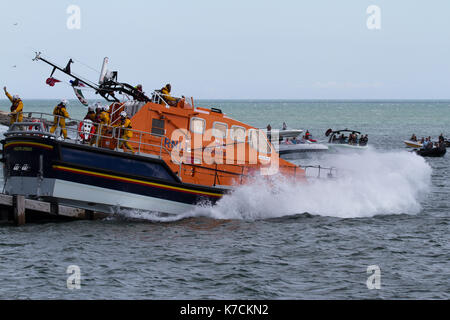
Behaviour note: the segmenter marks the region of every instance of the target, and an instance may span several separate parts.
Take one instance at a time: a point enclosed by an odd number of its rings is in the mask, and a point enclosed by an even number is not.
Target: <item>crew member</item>
[[[70,117],[66,109],[68,105],[68,101],[64,99],[56,106],[53,112],[54,118],[54,125],[50,128],[50,133],[54,133],[59,123],[59,126],[64,137],[64,139],[67,139],[67,133],[65,119]]]
[[[130,145],[128,140],[132,138],[133,134],[131,130],[129,129],[132,129],[132,125],[131,121],[127,115],[127,114],[124,110],[120,115],[121,117],[119,122],[114,126],[121,128],[120,140],[119,144],[119,148],[124,150],[124,152],[127,152],[127,149],[131,151],[134,155],[135,152],[131,145]]]
[[[10,125],[11,125],[16,122],[22,122],[23,120],[23,103],[19,96],[17,95],[11,96],[8,92],[6,87],[4,87],[4,91],[6,95],[12,104],[10,110],[11,114]]]
[[[100,124],[104,126],[109,126],[110,122],[110,119],[109,106],[104,106],[102,109],[102,111],[99,118],[100,120]]]
[[[92,120],[90,121],[95,122],[96,118],[96,114],[95,109],[93,106],[89,106],[88,111],[88,112],[85,117],[84,120]]]
[[[162,101],[161,100],[161,104],[165,104],[163,102],[165,101],[169,106],[176,106],[178,102],[179,99],[177,99],[171,96],[171,86],[172,85],[168,84],[160,90],[164,101]]]
[[[92,146],[93,145],[98,141],[100,141],[99,127],[101,127],[99,125],[101,121],[101,114],[103,110],[103,109],[99,102],[96,102],[94,105],[95,113],[94,117],[95,135],[90,141],[90,145]]]

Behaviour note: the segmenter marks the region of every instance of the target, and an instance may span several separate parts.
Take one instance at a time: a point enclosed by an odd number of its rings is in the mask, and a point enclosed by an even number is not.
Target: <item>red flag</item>
[[[52,87],[54,87],[56,83],[61,82],[61,81],[56,79],[52,77],[51,77],[46,80],[46,84]]]

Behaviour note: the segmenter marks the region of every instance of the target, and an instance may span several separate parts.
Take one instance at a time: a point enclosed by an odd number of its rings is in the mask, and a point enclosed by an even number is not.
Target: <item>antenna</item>
[[[104,83],[106,75],[107,75],[108,71],[109,58],[107,57],[105,57],[103,63],[100,75],[99,81],[99,85],[102,85]]]

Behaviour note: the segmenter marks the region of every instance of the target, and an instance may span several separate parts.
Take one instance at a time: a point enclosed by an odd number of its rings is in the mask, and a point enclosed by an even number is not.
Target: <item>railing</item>
[[[177,100],[177,107],[180,102],[184,103],[183,104],[183,108],[188,109],[193,109],[194,107],[194,102],[192,97],[184,97],[178,98],[163,94],[162,93],[158,91],[154,91],[152,95],[152,103],[165,105],[166,109],[172,107],[166,102],[165,97],[170,97]]]
[[[318,173],[317,178],[322,178],[322,172],[324,172],[328,175],[325,177],[330,178],[334,178],[336,177],[338,172],[337,168],[331,167],[331,168],[319,166],[302,166],[301,168],[305,170],[305,173],[307,177],[314,177],[312,176],[308,176],[307,173],[312,169],[316,169]]]
[[[61,129],[67,130],[68,138],[66,142],[71,143],[85,145],[95,148],[109,149],[119,151],[121,142],[128,141],[138,155],[152,156],[156,158],[162,159],[164,155],[170,155],[171,151],[164,145],[168,141],[172,141],[165,136],[137,130],[98,124],[88,120],[83,121],[45,113],[32,112],[28,113],[24,113],[24,121],[20,123],[15,123],[11,125],[9,130],[5,133],[5,137],[18,136],[37,136],[52,139],[61,139]],[[249,173],[245,174],[244,171],[245,167],[239,165],[239,172],[218,169],[218,166],[210,168],[200,164],[183,162],[181,158],[179,161],[171,160],[174,165],[179,166],[178,173],[178,178],[182,179],[183,174],[186,174],[187,167],[203,171],[205,170],[211,173],[213,185],[220,184],[220,176],[234,176],[239,177],[242,184],[242,178],[249,176]],[[326,171],[328,179],[338,172],[336,168],[328,168],[320,166],[304,166],[297,169],[305,169],[305,174],[310,170],[314,169],[318,170],[318,178],[322,178],[322,173]],[[123,130],[131,132],[134,136],[130,139],[122,139]],[[89,125],[95,128],[95,133],[94,130],[87,133],[83,130],[85,125]],[[66,122],[66,126],[62,128],[59,121],[64,118]],[[90,137],[87,140],[80,135],[84,133]],[[54,133],[49,132],[52,127],[55,127]],[[104,144],[105,141],[109,141],[109,145]]]
[[[98,124],[88,120],[83,121],[45,113],[29,112],[31,113],[23,113],[26,117],[23,122],[11,124],[10,128],[5,134],[6,137],[13,136],[42,136],[54,139],[60,139],[63,129],[67,130],[68,142],[79,144],[88,145],[94,148],[107,148],[111,149],[111,147],[105,147],[103,142],[108,141],[114,146],[114,150],[119,151],[119,147],[122,142],[128,141],[132,147],[136,147],[136,154],[147,154],[144,150],[155,149],[150,154],[161,159],[163,155],[172,153],[165,147],[164,143],[168,138],[162,135],[155,134],[148,132],[131,129],[125,129],[120,127]],[[122,132],[125,130],[132,133],[134,138],[128,139],[122,139]],[[94,130],[88,132],[84,131],[84,125],[90,126],[96,129]],[[64,119],[66,123],[66,127],[62,128],[59,121]],[[160,140],[158,144],[147,142],[149,140],[156,140]],[[49,132],[54,127],[54,133]]]

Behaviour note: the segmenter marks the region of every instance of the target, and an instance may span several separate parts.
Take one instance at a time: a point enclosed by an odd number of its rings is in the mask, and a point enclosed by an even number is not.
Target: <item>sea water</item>
[[[450,101],[247,101],[204,100],[195,102],[197,106],[220,108],[229,116],[257,127],[280,128],[285,121],[290,129],[308,129],[318,141],[326,141],[324,133],[329,129],[353,129],[369,135],[370,150],[354,153],[317,155],[296,160],[299,165],[319,165],[338,168],[338,175],[332,179],[311,179],[308,184],[298,184],[282,179],[257,181],[240,187],[213,206],[205,204],[175,217],[167,217],[151,211],[123,211],[105,221],[37,224],[30,224],[17,228],[0,225],[0,298],[87,299],[361,299],[371,298],[420,299],[448,299],[450,295],[450,251],[449,238],[450,207],[449,156],[433,159],[424,159],[408,151],[403,144],[414,132],[418,137],[450,134]],[[82,275],[81,290],[68,290],[66,269],[71,265],[79,266]],[[57,101],[25,101],[25,110],[51,113]],[[380,268],[381,289],[369,290],[367,283],[369,265]],[[73,118],[83,118],[87,110],[72,100],[69,112]],[[0,109],[6,111],[10,105],[7,101],[0,101]]]

